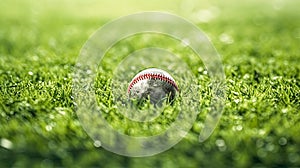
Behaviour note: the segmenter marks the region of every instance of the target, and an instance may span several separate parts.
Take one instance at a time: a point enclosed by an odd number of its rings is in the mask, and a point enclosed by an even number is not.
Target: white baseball
[[[161,103],[165,100],[167,100],[167,102],[171,102],[175,99],[176,93],[179,90],[177,85],[175,81],[170,74],[163,70],[155,68],[150,68],[145,70],[144,70],[139,73],[133,78],[128,87],[128,92],[129,98],[134,98],[139,100],[146,99],[150,98],[150,103],[155,104],[161,105]]]

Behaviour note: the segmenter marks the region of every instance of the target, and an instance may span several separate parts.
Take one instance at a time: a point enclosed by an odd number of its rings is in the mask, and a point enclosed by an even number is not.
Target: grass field
[[[300,15],[299,10],[300,2],[296,0],[237,1],[233,0],[225,1],[169,0],[165,1],[111,1],[79,0],[74,2],[67,0],[42,1],[33,0],[15,1],[3,0],[0,7],[0,167],[167,167],[294,167],[300,167],[300,47]],[[72,95],[72,72],[81,48],[91,34],[108,21],[132,13],[150,10],[171,12],[192,21],[209,36],[222,58],[227,83],[227,99],[222,117],[212,136],[203,143],[198,143],[198,136],[203,126],[206,109],[202,110],[189,133],[183,140],[166,152],[148,158],[132,158],[117,155],[98,147],[83,129],[77,117]],[[190,67],[200,84],[208,78],[204,67],[200,64]],[[154,41],[172,49],[179,55],[189,55],[189,51],[178,49],[178,45],[154,38]],[[113,127],[122,127],[122,117],[115,112],[107,114]],[[117,45],[120,47],[134,49],[148,45],[137,42],[126,47],[126,41]],[[209,97],[204,87],[204,92],[199,93],[204,99],[200,101],[204,109]],[[108,81],[112,76],[99,76],[100,87],[109,85],[100,81]],[[122,129],[129,134],[135,134],[134,130]],[[114,62],[108,60],[107,67],[114,66]],[[99,98],[99,103],[106,103],[112,100],[108,98],[107,102]],[[112,50],[110,54],[117,54],[119,50]]]

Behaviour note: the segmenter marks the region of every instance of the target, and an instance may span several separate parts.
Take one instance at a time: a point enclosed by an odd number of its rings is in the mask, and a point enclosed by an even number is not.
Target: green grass
[[[300,113],[300,16],[298,9],[300,4],[297,0],[279,1],[247,1],[242,3],[232,0],[224,2],[216,1],[209,2],[193,1],[164,1],[143,2],[131,0],[127,3],[119,2],[75,1],[53,1],[49,2],[29,1],[9,1],[5,0],[0,7],[0,167],[166,167],[300,167]],[[72,91],[72,71],[81,48],[90,35],[106,22],[120,16],[144,10],[161,10],[175,13],[188,19],[197,24],[209,37],[222,57],[228,89],[225,110],[217,128],[209,139],[202,143],[198,143],[198,135],[203,126],[210,99],[208,88],[203,87],[200,93],[201,112],[189,133],[181,142],[166,152],[147,158],[132,158],[120,156],[100,148],[96,148],[91,139],[82,128],[76,114]],[[171,41],[162,41],[154,36],[153,43],[164,46],[181,56],[192,55],[190,51]],[[127,48],[132,51],[152,43],[130,43],[124,40],[107,54],[126,54]],[[205,85],[209,80],[203,65],[187,60],[198,83]],[[115,120],[108,120],[116,127],[128,134],[143,133],[122,126],[122,117],[115,110],[107,115]],[[101,86],[108,86],[113,74],[100,77],[98,90],[101,94]],[[207,22],[199,22],[196,13],[210,13],[213,18]],[[109,68],[117,65],[107,58],[105,65]],[[106,101],[99,99],[99,103],[110,104],[111,98]],[[163,123],[157,127],[165,128]],[[201,12],[200,9],[210,9]]]

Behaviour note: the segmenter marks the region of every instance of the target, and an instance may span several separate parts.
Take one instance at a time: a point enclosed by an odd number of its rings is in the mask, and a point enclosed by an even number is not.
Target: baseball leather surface
[[[177,90],[178,92],[178,87],[171,75],[165,71],[158,69],[154,68],[150,68],[142,71],[135,76],[130,83],[128,87],[128,90],[129,98],[133,98],[139,100],[146,100],[150,98],[150,103],[157,105],[162,105],[163,101],[172,102],[175,98]]]

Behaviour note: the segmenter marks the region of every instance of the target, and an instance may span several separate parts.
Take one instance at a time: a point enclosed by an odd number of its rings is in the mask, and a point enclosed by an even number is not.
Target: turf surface
[[[132,0],[126,2],[70,1],[5,1],[1,3],[0,18],[0,167],[143,167],[296,167],[300,166],[300,112],[300,16],[298,9],[300,3],[296,0],[281,1],[277,0],[239,2],[232,0],[224,2],[216,1],[207,2],[195,1],[162,1],[141,2]],[[210,38],[222,57],[227,80],[227,99],[224,112],[217,128],[209,139],[202,143],[197,142],[198,135],[203,126],[206,112],[205,107],[210,98],[207,91],[201,92],[203,113],[200,113],[189,134],[178,144],[164,153],[146,158],[130,158],[117,155],[98,147],[84,131],[76,115],[72,94],[72,71],[81,47],[93,32],[106,22],[117,17],[144,10],[159,10],[171,12],[187,18],[200,27]],[[191,67],[199,82],[206,81],[208,77],[204,67],[200,64]],[[168,47],[185,56],[189,51],[177,49],[177,45],[167,41]],[[110,121],[115,127],[122,126],[122,120]],[[118,47],[136,49],[126,45],[126,41]],[[104,76],[99,82],[109,80],[109,76]],[[135,134],[134,130],[125,130],[129,134]],[[136,43],[137,48],[147,44]],[[112,50],[110,54],[118,53]],[[111,113],[112,118],[117,114]],[[107,67],[111,66],[108,60]]]

